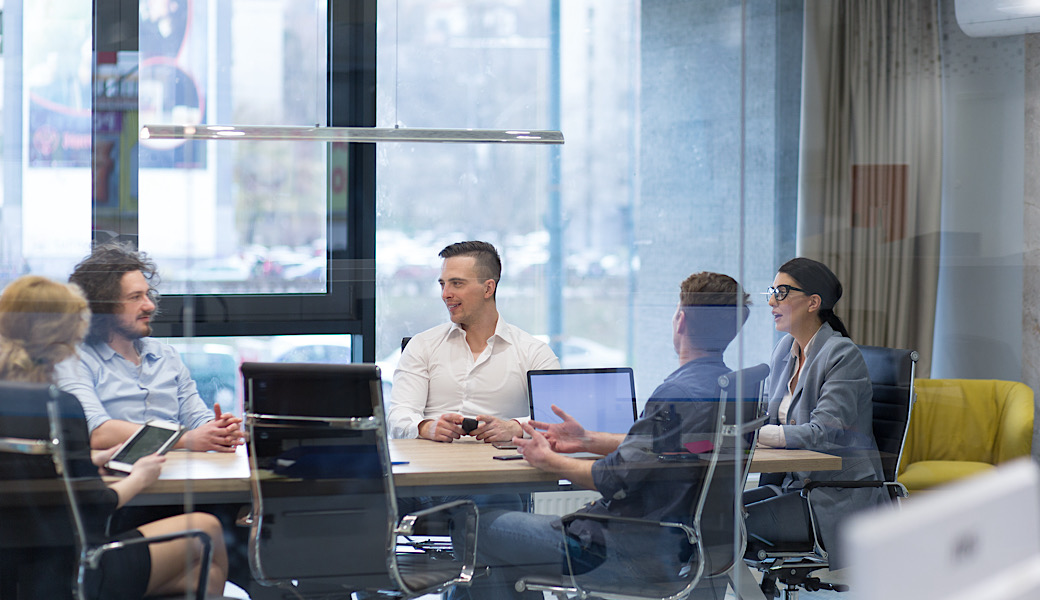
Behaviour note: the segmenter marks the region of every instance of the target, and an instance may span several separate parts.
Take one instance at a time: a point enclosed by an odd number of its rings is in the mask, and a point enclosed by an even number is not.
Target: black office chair
[[[596,519],[606,526],[608,540],[615,540],[639,562],[646,576],[621,583],[597,581],[596,570],[575,576],[569,544],[565,543],[565,573],[559,577],[528,576],[515,583],[518,590],[548,591],[562,599],[574,594],[580,598],[625,599],[676,599],[686,597],[704,577],[728,577],[734,564],[734,537],[744,532],[734,526],[740,524],[738,492],[748,474],[758,429],[764,422],[763,382],[769,371],[767,364],[759,365],[720,377],[716,392],[719,399],[714,412],[714,422],[702,431],[711,442],[710,449],[698,454],[681,455],[667,454],[659,456],[658,468],[669,470],[661,476],[682,479],[701,478],[702,486],[690,506],[690,518],[684,522],[666,522],[601,515],[573,514],[562,517],[564,524],[580,519]],[[684,404],[697,405],[701,402],[675,403],[681,417]],[[678,565],[676,569],[660,568],[661,564]],[[683,442],[689,435],[689,430],[684,429]]]
[[[311,598],[348,598],[354,590],[370,595],[386,592],[401,598],[437,592],[455,584],[467,585],[474,573],[477,512],[471,501],[457,501],[406,516],[399,521],[383,416],[380,373],[375,365],[288,364],[244,363],[241,368],[246,385],[246,423],[251,471],[253,503],[250,519],[249,560],[254,579],[267,588],[249,590],[254,600],[272,592],[276,597]],[[462,530],[454,536],[463,547],[446,552],[428,548],[421,542],[409,544],[420,520],[424,531],[449,535],[452,527]]]
[[[803,488],[802,495],[806,502],[812,530],[809,543],[757,548],[754,557],[745,560],[749,565],[763,572],[761,590],[770,598],[774,595],[777,581],[784,585],[783,594],[786,600],[796,600],[799,587],[810,591],[827,590],[844,591],[848,589],[846,585],[824,582],[811,573],[829,567],[828,554],[821,542],[812,507],[812,490],[824,487],[885,487],[890,500],[896,502],[908,496],[907,490],[896,479],[914,400],[914,379],[918,353],[912,350],[859,345],[860,350],[866,363],[872,386],[873,421],[872,429],[880,454],[884,481],[841,481],[811,482]]]
[[[201,530],[188,530],[174,534],[111,542],[104,539],[104,511],[91,506],[105,494],[106,487],[90,460],[86,423],[81,406],[74,397],[49,385],[0,382],[0,554],[0,598],[86,598],[84,580],[88,571],[98,567],[104,554],[138,544],[147,544],[188,537],[197,538],[204,548],[196,599],[204,600],[211,552],[211,539]]]

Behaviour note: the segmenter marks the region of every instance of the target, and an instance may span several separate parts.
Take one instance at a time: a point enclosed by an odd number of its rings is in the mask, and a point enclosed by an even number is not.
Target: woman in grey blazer
[[[774,348],[767,385],[769,422],[760,429],[760,446],[810,449],[843,457],[841,471],[786,472],[782,480],[745,493],[749,553],[773,546],[812,542],[808,510],[799,492],[806,481],[882,480],[881,464],[872,431],[872,391],[865,362],[841,320],[832,311],[842,294],[842,285],[826,265],[806,258],[795,258],[781,266],[768,293],[776,330],[788,333]],[[880,502],[882,496],[878,488],[820,488],[812,492],[812,510],[819,527],[822,545],[827,550],[832,569],[841,559],[834,555],[836,524],[847,515]]]

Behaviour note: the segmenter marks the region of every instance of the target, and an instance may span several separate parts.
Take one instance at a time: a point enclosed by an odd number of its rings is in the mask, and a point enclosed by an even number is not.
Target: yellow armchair
[[[917,400],[913,408],[898,479],[911,493],[991,469],[996,465],[1018,457],[1030,455],[1033,431],[1034,391],[1023,383],[997,380],[941,379],[916,379],[915,384]]]

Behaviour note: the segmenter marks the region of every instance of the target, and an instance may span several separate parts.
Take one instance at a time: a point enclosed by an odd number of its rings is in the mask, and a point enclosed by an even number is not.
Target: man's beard
[[[144,327],[143,331],[135,327],[127,326],[122,323],[117,321],[114,326],[115,332],[130,340],[136,340],[150,335],[152,331],[150,323],[143,323]],[[135,319],[134,324],[137,325],[138,321]]]

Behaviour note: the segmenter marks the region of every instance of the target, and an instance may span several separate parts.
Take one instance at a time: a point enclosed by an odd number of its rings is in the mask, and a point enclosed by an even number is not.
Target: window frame
[[[162,296],[161,311],[153,323],[154,335],[165,337],[246,336],[298,334],[353,334],[354,361],[375,361],[375,146],[370,143],[347,143],[345,153],[328,152],[328,174],[338,169],[347,174],[347,206],[337,208],[330,194],[327,198],[326,239],[330,241],[327,263],[327,291],[322,294],[216,294],[194,295],[171,294]],[[329,126],[375,127],[375,59],[376,9],[374,0],[328,0],[328,28],[327,117]],[[96,79],[98,52],[138,51],[139,0],[94,0],[94,75]],[[92,240],[97,241],[117,237],[137,241],[137,212],[122,212],[117,220],[120,230],[100,229],[96,198],[92,196]],[[92,181],[99,174],[96,162],[92,160]],[[227,52],[226,48],[219,45],[212,52]],[[341,160],[347,164],[332,164]]]

